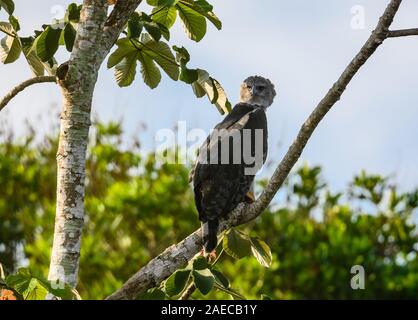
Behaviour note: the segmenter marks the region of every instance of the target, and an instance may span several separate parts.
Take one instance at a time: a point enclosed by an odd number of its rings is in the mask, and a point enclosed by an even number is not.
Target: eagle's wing
[[[243,128],[249,119],[248,114],[255,110],[249,105],[244,103],[238,103],[233,109],[222,121],[215,126],[214,130],[220,130],[224,129],[229,130],[239,130]],[[205,141],[198,150],[196,160],[189,174],[189,183],[193,182],[196,167],[203,159],[201,158],[202,154],[201,150],[206,147],[209,151],[212,150],[213,152],[216,142],[213,138],[213,134],[209,135]],[[221,139],[226,137],[225,132]]]
[[[201,147],[192,175],[193,184],[195,192],[195,200],[197,208],[199,212],[200,219],[213,219],[229,212],[244,200],[245,195],[250,189],[254,176],[245,174],[245,164],[235,164],[231,163],[225,164],[208,164],[206,156],[212,152],[217,153],[222,142],[226,139],[230,139],[236,132],[245,129],[267,129],[267,122],[264,110],[246,105],[239,105],[223,121],[214,128],[217,129],[224,129],[216,134],[212,133]],[[267,131],[263,135],[263,150],[266,155],[267,152]],[[265,155],[263,155],[263,164],[265,160]]]

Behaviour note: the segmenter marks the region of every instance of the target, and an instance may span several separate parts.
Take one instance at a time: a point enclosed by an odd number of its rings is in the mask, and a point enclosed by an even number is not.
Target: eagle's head
[[[276,92],[273,85],[269,79],[264,78],[260,76],[251,76],[244,80],[245,81],[241,84],[240,93],[240,102],[249,103],[247,104],[257,105],[261,106],[265,108],[269,107],[273,102]]]

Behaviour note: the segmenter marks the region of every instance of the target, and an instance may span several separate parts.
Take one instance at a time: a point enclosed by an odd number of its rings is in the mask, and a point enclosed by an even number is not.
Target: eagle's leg
[[[206,252],[204,248],[203,247],[199,254],[199,256],[201,256],[205,258],[210,263],[211,263],[216,260],[217,257],[216,250],[215,248],[212,252],[206,253]]]
[[[255,200],[255,195],[253,191],[248,191],[246,195],[245,196],[245,202],[250,204],[251,203],[255,202],[256,198]]]
[[[217,257],[216,253],[216,249],[214,250],[208,254],[207,259],[209,263],[213,263],[216,259]]]

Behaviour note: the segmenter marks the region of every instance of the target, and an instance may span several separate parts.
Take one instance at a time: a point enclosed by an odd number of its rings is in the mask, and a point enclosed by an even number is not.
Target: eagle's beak
[[[256,93],[256,86],[252,86],[250,90],[251,95],[255,95]]]

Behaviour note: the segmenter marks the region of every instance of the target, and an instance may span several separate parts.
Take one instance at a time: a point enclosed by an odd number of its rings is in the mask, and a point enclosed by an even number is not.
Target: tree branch
[[[131,15],[141,3],[143,0],[126,0],[124,1],[117,1],[114,8],[107,19],[104,28],[104,40],[106,48],[110,49],[117,40],[120,34],[123,30],[127,21]]]
[[[395,30],[389,31],[388,38],[400,37],[411,36],[418,36],[418,28],[410,28],[412,29],[407,29]]]
[[[19,93],[21,92],[28,87],[34,84],[41,83],[45,83],[52,82],[56,83],[56,77],[54,76],[39,76],[27,80],[21,83],[15,87],[7,94],[0,101],[0,111]]]
[[[186,289],[180,297],[179,300],[189,300],[190,296],[195,292],[196,288],[197,287],[193,284],[195,283],[191,283]]]
[[[320,122],[340,98],[349,83],[357,72],[388,36],[390,26],[402,0],[391,0],[377,26],[360,51],[349,64],[339,78],[311,114],[302,126],[295,140],[275,171],[266,188],[256,202],[250,205],[241,204],[229,214],[227,219],[220,222],[219,232],[255,219],[268,206],[299,158],[309,139]],[[168,248],[161,254],[153,259],[129,279],[121,288],[106,299],[133,299],[147,290],[155,286],[169,276],[176,270],[182,267],[201,250],[200,228],[179,243]]]

